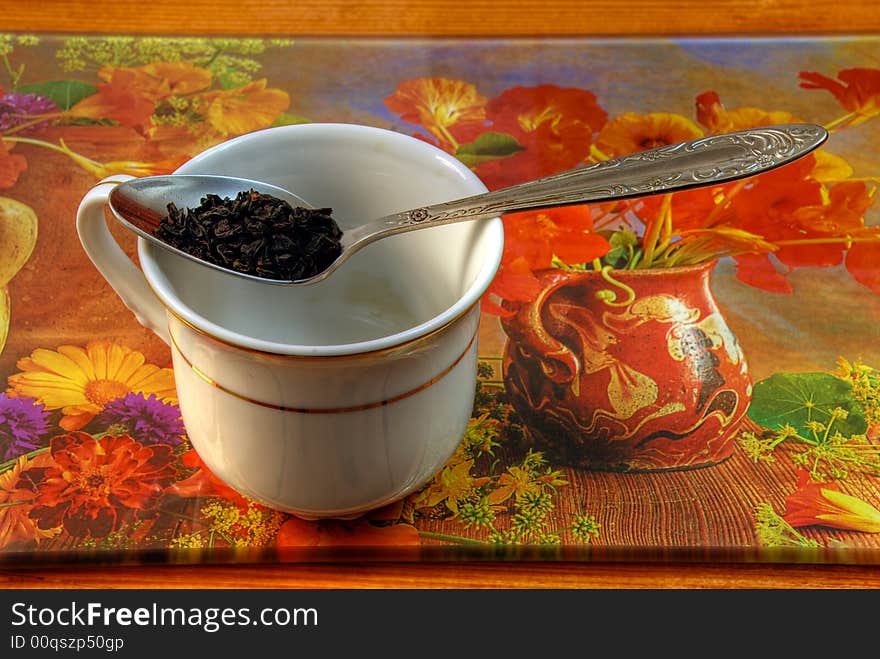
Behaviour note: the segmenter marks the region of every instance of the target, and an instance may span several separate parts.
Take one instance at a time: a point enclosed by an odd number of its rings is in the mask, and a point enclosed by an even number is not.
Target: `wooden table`
[[[5,0],[0,1],[1,30],[102,33],[156,33],[411,36],[559,36],[709,34],[819,34],[880,32],[880,8],[874,0],[813,1],[797,0],[723,0],[713,3],[649,0],[635,2],[554,0],[539,3],[516,0],[450,4],[441,0],[407,0],[346,2],[339,0],[244,2],[237,0],[195,0],[182,4],[173,0],[93,2]],[[880,588],[880,571],[876,567],[840,565],[633,563],[370,563],[287,564],[283,565],[88,567],[0,569],[1,588],[568,588]]]

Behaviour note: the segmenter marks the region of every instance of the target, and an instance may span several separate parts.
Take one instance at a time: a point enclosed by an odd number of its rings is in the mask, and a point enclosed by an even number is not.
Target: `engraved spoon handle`
[[[345,246],[359,248],[380,238],[420,228],[496,217],[504,213],[621,199],[717,184],[746,177],[783,165],[811,152],[827,139],[829,133],[820,126],[809,124],[792,124],[771,126],[716,135],[627,155],[479,195],[393,214],[348,231],[342,236]]]

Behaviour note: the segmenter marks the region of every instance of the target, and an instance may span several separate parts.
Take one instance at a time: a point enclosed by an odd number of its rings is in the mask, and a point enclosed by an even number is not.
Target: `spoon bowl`
[[[168,214],[168,205],[172,204],[181,209],[196,207],[208,193],[224,198],[233,198],[241,191],[251,190],[283,200],[295,207],[314,208],[307,201],[285,189],[265,182],[227,176],[174,174],[176,175],[141,177],[119,184],[109,194],[108,205],[115,218],[123,225],[145,239],[179,255],[209,267],[245,278],[263,282],[292,283],[285,280],[273,280],[232,269],[210,261],[202,259],[159,238],[156,234],[161,222]]]
[[[809,154],[828,138],[828,132],[821,126],[809,124],[785,124],[726,133],[661,147],[608,160],[490,192],[391,214],[345,230],[341,238],[341,254],[325,268],[311,277],[295,280],[274,279],[243,272],[201,259],[160,239],[155,232],[172,202],[179,208],[196,207],[207,193],[233,199],[239,192],[251,190],[287,201],[293,207],[313,208],[310,204],[290,191],[264,182],[226,176],[196,175],[177,175],[143,177],[118,184],[109,195],[109,207],[118,221],[147,240],[197,262],[245,278],[282,285],[300,285],[316,283],[326,278],[358,250],[377,240],[409,231],[460,222],[495,218],[505,213],[587,203],[596,203],[721,184],[777,168]]]

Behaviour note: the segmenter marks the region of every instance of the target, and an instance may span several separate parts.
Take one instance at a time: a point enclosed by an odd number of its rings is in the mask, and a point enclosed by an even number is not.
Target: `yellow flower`
[[[491,478],[483,477],[474,478],[470,472],[475,460],[457,461],[453,459],[435,477],[431,484],[412,498],[412,502],[415,508],[430,508],[445,501],[447,508],[453,512],[458,512],[459,501],[468,497],[473,493],[475,489],[489,482]]]
[[[144,355],[127,347],[105,341],[93,341],[84,348],[73,346],[60,346],[57,351],[42,349],[34,350],[30,356],[19,360],[16,366],[22,371],[9,377],[8,395],[34,398],[48,409],[61,409],[64,416],[59,425],[68,431],[77,430],[85,425],[111,401],[131,393],[154,394],[162,401],[176,403],[177,399],[172,369],[145,363]]]
[[[498,486],[489,496],[489,502],[495,504],[500,503],[515,495],[516,499],[519,500],[529,493],[537,494],[541,492],[541,486],[534,480],[532,471],[518,466],[510,466],[506,472],[500,476],[497,482]]]

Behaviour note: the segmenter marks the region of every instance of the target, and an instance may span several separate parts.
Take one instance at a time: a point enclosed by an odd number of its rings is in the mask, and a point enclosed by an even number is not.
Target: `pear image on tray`
[[[6,197],[0,197],[0,354],[4,349],[8,335],[11,313],[11,302],[8,288],[8,284],[30,258],[36,243],[38,230],[38,219],[32,208],[16,200]]]

